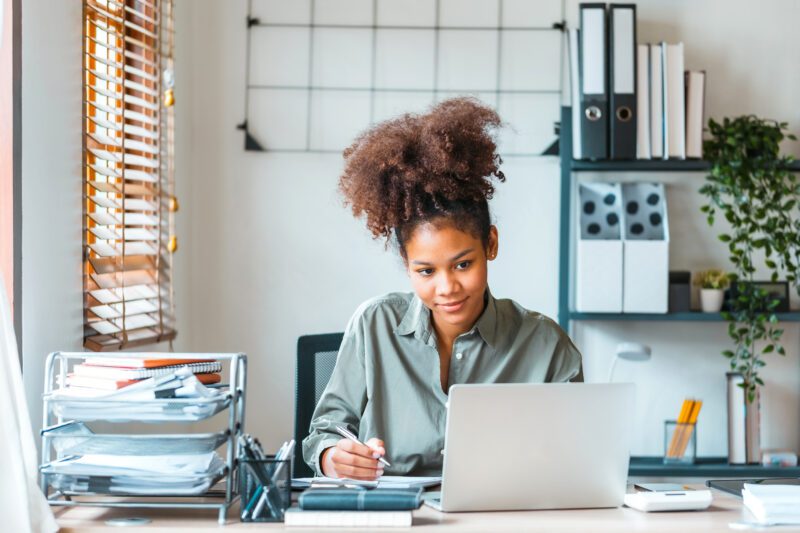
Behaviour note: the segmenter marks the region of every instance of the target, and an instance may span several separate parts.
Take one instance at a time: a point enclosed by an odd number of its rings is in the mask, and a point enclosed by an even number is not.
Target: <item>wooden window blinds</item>
[[[172,0],[84,0],[84,70],[84,232],[84,347],[97,351],[115,350],[173,339],[175,335],[171,264],[177,242],[173,230],[177,202],[173,194],[173,53]]]

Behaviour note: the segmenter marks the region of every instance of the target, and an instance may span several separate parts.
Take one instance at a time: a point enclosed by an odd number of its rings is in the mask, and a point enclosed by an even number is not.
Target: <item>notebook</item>
[[[67,384],[71,387],[80,387],[105,390],[117,390],[141,381],[141,379],[123,379],[121,380],[90,376],[72,374],[67,377]],[[195,376],[199,381],[205,385],[218,383],[222,380],[220,374],[212,373],[206,374],[196,374]]]
[[[206,362],[198,362],[186,364],[180,364],[150,368],[121,368],[114,366],[99,365],[91,362],[92,357],[86,363],[76,365],[73,369],[73,373],[77,375],[116,380],[128,380],[143,379],[168,374],[172,372],[176,369],[185,366],[195,374],[215,373],[221,371],[221,363],[216,361]]]
[[[170,366],[182,366],[193,363],[211,363],[216,362],[212,359],[185,359],[163,358],[135,358],[105,357],[98,356],[96,357],[87,357],[83,364],[98,366],[103,366],[133,368],[154,368]]]

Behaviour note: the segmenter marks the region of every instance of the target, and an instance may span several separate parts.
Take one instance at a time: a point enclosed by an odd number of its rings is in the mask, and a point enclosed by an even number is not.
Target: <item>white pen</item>
[[[359,444],[366,445],[366,444],[361,442],[355,435],[345,428],[341,426],[336,426],[336,431],[346,438]],[[382,463],[386,466],[391,466],[389,462],[382,457],[378,457],[378,461]]]

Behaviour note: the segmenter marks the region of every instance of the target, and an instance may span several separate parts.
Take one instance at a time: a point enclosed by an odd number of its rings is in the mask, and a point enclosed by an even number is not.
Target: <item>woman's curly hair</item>
[[[345,167],[339,183],[341,191],[356,217],[366,216],[367,227],[375,238],[396,236],[401,253],[405,258],[405,242],[418,225],[427,222],[436,223],[443,219],[464,231],[468,231],[488,244],[490,221],[487,201],[494,194],[493,177],[503,182],[506,178],[498,168],[502,161],[496,152],[494,132],[501,124],[498,113],[473,98],[461,97],[443,101],[424,114],[406,114],[379,124],[364,132],[344,151]]]

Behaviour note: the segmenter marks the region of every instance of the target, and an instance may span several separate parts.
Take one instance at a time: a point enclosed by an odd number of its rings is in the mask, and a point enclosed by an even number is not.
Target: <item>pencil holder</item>
[[[696,424],[686,423],[682,423],[672,420],[667,420],[664,424],[664,450],[665,450],[663,462],[666,464],[694,464],[696,456],[696,437],[697,431]]]
[[[262,460],[255,460],[244,458],[239,458],[239,492],[241,499],[241,510],[240,517],[242,522],[276,522],[283,521],[285,512],[291,504],[291,489],[292,457],[277,461],[274,456],[269,456]]]

